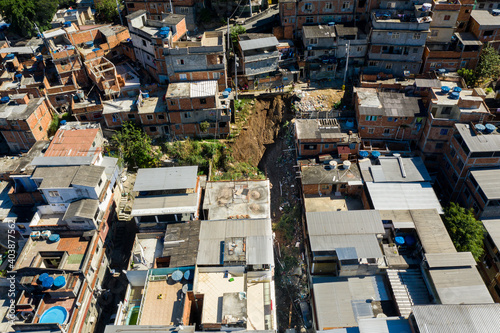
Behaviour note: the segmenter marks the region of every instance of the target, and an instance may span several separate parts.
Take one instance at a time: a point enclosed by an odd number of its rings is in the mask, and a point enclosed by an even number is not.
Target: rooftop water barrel
[[[54,282],[54,278],[49,276],[47,278],[42,281],[42,287],[45,288],[51,288],[53,286]]]
[[[496,130],[496,129],[495,125],[491,124],[486,124],[485,127],[485,132],[490,133]]]
[[[405,240],[404,237],[400,236],[396,236],[398,237],[395,237],[395,242],[397,245],[401,245],[405,244]]]
[[[49,241],[53,243],[56,242],[58,242],[60,240],[60,236],[57,234],[53,234],[49,237]]]
[[[142,92],[142,97],[145,98],[149,98],[150,96],[149,95],[149,91],[146,91]]]
[[[54,288],[56,289],[64,287],[66,283],[66,280],[64,276],[59,276],[55,278],[54,283]]]
[[[345,169],[349,169],[351,165],[351,162],[349,161],[344,161],[343,164],[343,168]]]
[[[377,158],[381,156],[381,153],[378,151],[374,151],[370,154],[375,158]]]
[[[94,42],[92,41],[87,41],[89,42],[85,42],[85,46],[90,48],[91,47],[95,46],[94,45]]]
[[[229,96],[229,92],[225,91],[223,91],[222,94],[223,98],[228,98]]]
[[[12,54],[7,54],[9,55],[5,56],[5,60],[11,60],[15,58],[15,54],[11,53]]]
[[[7,96],[4,97],[3,96],[0,100],[0,103],[3,104],[5,104],[9,102],[10,100],[11,99]]]
[[[225,91],[228,91],[226,92],[231,93],[232,89],[230,88],[226,88]]]
[[[446,74],[448,71],[445,69],[438,69],[438,72],[441,74]]]
[[[369,153],[366,151],[360,151],[359,153],[360,157],[365,158],[369,156]]]
[[[328,22],[328,26],[335,26],[335,22]]]
[[[22,79],[23,75],[21,74],[17,74],[16,73],[15,78],[20,81]]]
[[[38,281],[41,283],[50,276],[46,273],[42,273],[38,278]]]
[[[450,91],[450,87],[446,86],[442,86],[441,88],[441,92],[444,94],[446,94]]]
[[[461,92],[462,90],[462,88],[458,87],[454,87],[453,90],[453,92]]]
[[[474,126],[477,131],[481,132],[485,130],[487,128],[483,125],[481,124],[477,124]]]
[[[460,93],[458,92],[452,92],[449,97],[451,99],[459,99],[460,95]]]
[[[72,23],[71,21],[65,21],[63,24],[64,27],[71,27]]]
[[[91,50],[93,51],[91,52],[96,52],[100,50],[100,48],[95,48]]]
[[[347,120],[345,125],[347,129],[348,128],[353,128],[354,126],[354,121],[352,120]]]
[[[60,123],[62,125],[66,125],[67,121],[65,120],[61,120]]]

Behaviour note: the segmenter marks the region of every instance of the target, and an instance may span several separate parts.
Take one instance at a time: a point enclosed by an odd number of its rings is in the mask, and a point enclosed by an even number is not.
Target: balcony
[[[459,11],[461,6],[461,4],[459,0],[433,0],[433,10],[436,11],[442,10],[443,11]]]
[[[413,11],[398,11],[380,10],[376,10],[372,12],[372,25],[375,30],[409,30],[424,31],[429,30],[432,18],[429,16],[416,17]]]

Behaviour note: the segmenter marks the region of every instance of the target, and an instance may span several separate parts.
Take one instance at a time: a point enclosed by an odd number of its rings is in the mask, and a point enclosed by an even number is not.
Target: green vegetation
[[[452,202],[449,207],[445,208],[444,223],[458,252],[471,252],[477,262],[480,259],[484,251],[483,245],[484,233],[484,229],[482,223],[475,219],[472,209],[467,210],[457,204]]]
[[[489,45],[487,47],[483,48],[478,65],[476,69],[476,76],[482,80],[497,79],[500,75],[500,56],[494,48]]]
[[[200,123],[199,128],[200,126],[200,131],[204,133],[206,133],[210,127],[210,123],[207,121]]]
[[[178,141],[171,143],[166,143],[164,147],[164,151],[169,158],[176,159],[179,165],[199,165],[200,173],[208,175],[209,170],[211,165],[212,171],[211,180],[225,180],[248,179],[265,179],[264,175],[256,168],[247,163],[235,161],[231,153],[231,149],[223,142],[215,140],[208,140],[200,141],[188,139],[184,141]]]
[[[35,24],[43,31],[51,28],[51,21],[61,1],[55,0],[0,0],[0,13],[5,20],[7,22],[11,24],[11,31],[24,37],[32,37],[36,35]]]
[[[463,69],[459,69],[457,72],[464,80],[467,86],[474,87],[477,81],[477,80],[475,72],[471,69],[461,68]]]
[[[102,22],[114,22],[118,17],[118,12],[115,0],[96,0],[95,3],[96,14],[95,15],[97,21]]]
[[[113,136],[111,140],[114,146],[116,146],[124,162],[127,163],[129,167],[136,167],[141,168],[154,167],[159,165],[161,155],[161,151],[153,149],[151,142],[151,138],[132,122],[126,122],[118,132]]]
[[[58,118],[57,116],[53,118],[49,126],[47,134],[49,137],[55,135],[59,127],[59,116]]]
[[[234,46],[235,45],[238,43],[238,37],[241,33],[242,34],[246,33],[246,28],[240,25],[234,25],[232,28],[231,26],[230,33],[231,40]]]
[[[491,87],[489,87],[485,89],[485,91],[488,95],[489,94],[493,92],[493,88]]]
[[[280,220],[274,227],[275,231],[281,231],[283,234],[287,242],[292,242],[295,236],[295,232],[297,225],[297,221],[301,220],[301,215],[300,204],[292,207],[289,205],[285,205],[283,208],[283,214],[280,219]]]

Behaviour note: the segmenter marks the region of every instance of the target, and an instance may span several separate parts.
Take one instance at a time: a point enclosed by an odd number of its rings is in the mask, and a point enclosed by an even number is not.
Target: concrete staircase
[[[121,221],[130,221],[132,218],[130,214],[125,211],[128,201],[128,196],[122,196],[120,199],[120,201],[118,211],[119,212],[118,216],[118,220]]]
[[[411,314],[411,305],[430,304],[429,293],[421,273],[419,269],[407,269],[403,270],[393,269],[388,269],[387,272],[388,278],[392,288],[393,293],[401,315],[406,318]]]

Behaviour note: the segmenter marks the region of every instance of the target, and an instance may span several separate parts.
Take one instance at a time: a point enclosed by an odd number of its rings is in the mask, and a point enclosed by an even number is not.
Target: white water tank
[[[343,168],[346,169],[346,170],[350,168],[351,164],[351,162],[349,161],[344,161],[343,164]]]

